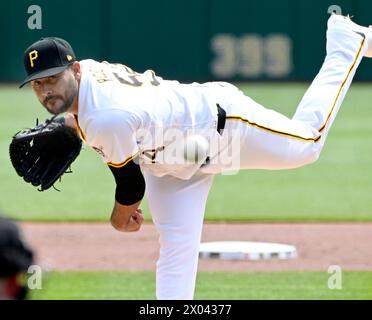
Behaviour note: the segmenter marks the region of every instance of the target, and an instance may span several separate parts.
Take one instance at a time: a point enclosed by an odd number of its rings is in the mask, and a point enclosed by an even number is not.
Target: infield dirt
[[[206,223],[204,227],[202,241],[225,241],[229,240],[242,241],[275,242],[296,245],[299,257],[289,260],[246,261],[199,260],[199,270],[204,271],[326,271],[330,265],[338,265],[344,270],[372,271],[372,223],[299,224],[214,224]],[[36,252],[37,263],[42,266],[57,271],[154,271],[159,248],[157,231],[151,223],[144,224],[139,232],[131,233],[121,233],[114,230],[109,223],[21,223],[26,238]]]

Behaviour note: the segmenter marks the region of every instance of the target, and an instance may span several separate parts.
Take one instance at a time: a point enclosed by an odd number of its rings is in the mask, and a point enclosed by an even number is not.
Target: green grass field
[[[342,276],[342,289],[329,289],[327,285],[329,274],[325,272],[257,272],[247,273],[199,272],[197,282],[195,299],[215,299],[220,300],[227,299],[232,300],[239,299],[246,300],[255,299],[259,300],[264,299],[274,300],[291,299],[295,300],[308,299],[372,299],[372,272],[344,272]],[[47,275],[43,282],[43,288],[39,290],[32,290],[32,299],[71,299],[75,300],[86,299],[121,299],[125,300],[140,299],[150,300],[155,298],[155,275],[151,272],[126,273],[122,272],[69,272],[65,273],[52,273]]]
[[[236,176],[217,176],[209,197],[206,216],[206,220],[283,221],[372,221],[372,95],[371,84],[354,84],[350,91],[330,133],[321,157],[317,163],[300,169],[283,171],[242,171]],[[0,207],[7,215],[24,220],[73,221],[88,221],[107,220],[113,203],[114,183],[110,172],[93,151],[85,146],[81,155],[73,165],[73,174],[65,175],[57,187],[63,191],[58,193],[52,189],[41,193],[18,177],[11,166],[8,154],[8,147],[12,134],[22,128],[34,125],[36,116],[43,120],[48,116],[30,89],[26,88],[21,90],[14,86],[1,86],[0,91],[0,180]],[[307,84],[249,84],[240,87],[250,96],[262,104],[290,116],[295,112],[296,107],[307,87]],[[143,207],[149,219],[146,202]]]
[[[233,221],[372,221],[372,95],[371,84],[355,84],[351,89],[337,118],[320,159],[317,163],[300,169],[285,171],[243,171],[233,176],[217,176],[208,200],[206,220]],[[85,147],[77,161],[73,165],[73,174],[65,175],[58,187],[62,192],[51,190],[41,193],[22,181],[15,173],[9,161],[8,148],[11,136],[20,129],[34,125],[36,117],[42,120],[49,116],[39,104],[29,88],[20,90],[13,86],[1,86],[0,91],[0,209],[7,215],[21,220],[58,221],[95,221],[108,220],[113,201],[114,183],[111,174],[95,153]],[[331,290],[327,288],[327,272],[315,272],[211,273],[201,272],[198,277],[196,293],[196,299],[372,299],[372,272],[343,272],[343,290]],[[44,276],[43,290],[31,292],[34,299],[155,299],[155,273],[93,272],[54,272]],[[303,84],[251,84],[240,87],[250,96],[263,105],[292,116],[307,86]],[[145,202],[143,206],[148,220],[149,213]]]

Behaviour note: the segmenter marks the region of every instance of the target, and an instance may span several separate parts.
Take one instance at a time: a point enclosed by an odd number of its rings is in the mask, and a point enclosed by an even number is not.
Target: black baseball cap
[[[55,37],[48,37],[46,38],[42,38],[27,48],[24,54],[24,64],[27,76],[20,86],[20,88],[30,81],[54,75],[64,71],[70,65],[76,60],[75,54],[70,44],[66,40]]]

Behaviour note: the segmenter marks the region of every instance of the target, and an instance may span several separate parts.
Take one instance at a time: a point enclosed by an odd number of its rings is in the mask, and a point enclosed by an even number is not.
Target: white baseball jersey
[[[79,125],[83,132],[86,143],[95,149],[103,158],[106,163],[115,167],[121,167],[139,154],[141,166],[147,169],[157,176],[162,176],[167,174],[186,179],[193,175],[199,168],[201,164],[186,164],[181,161],[177,163],[165,159],[164,154],[167,150],[174,150],[169,147],[177,145],[177,139],[166,140],[166,132],[172,132],[172,138],[178,135],[172,129],[184,132],[191,130],[207,130],[216,127],[217,113],[216,101],[210,93],[217,90],[218,84],[214,83],[202,85],[196,83],[190,84],[182,84],[177,81],[168,81],[156,76],[153,71],[149,70],[142,74],[137,73],[123,65],[91,60],[80,61],[82,72],[79,93],[79,106],[78,117]]]

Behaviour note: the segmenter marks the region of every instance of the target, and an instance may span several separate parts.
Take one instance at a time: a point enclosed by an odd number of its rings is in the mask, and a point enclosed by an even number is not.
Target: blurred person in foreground
[[[28,291],[27,287],[24,283],[24,276],[28,269],[33,264],[33,252],[24,241],[20,229],[16,223],[6,218],[0,216],[0,300],[21,300],[26,299]]]

